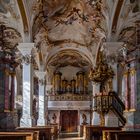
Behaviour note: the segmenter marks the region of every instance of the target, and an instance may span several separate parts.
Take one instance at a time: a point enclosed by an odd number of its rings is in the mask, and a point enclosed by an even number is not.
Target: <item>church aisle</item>
[[[56,140],[84,140],[84,138],[80,137],[74,137],[70,138],[59,138]]]
[[[73,133],[60,133],[60,135],[58,139],[56,140],[84,140],[84,138],[83,137],[79,137],[77,132]]]

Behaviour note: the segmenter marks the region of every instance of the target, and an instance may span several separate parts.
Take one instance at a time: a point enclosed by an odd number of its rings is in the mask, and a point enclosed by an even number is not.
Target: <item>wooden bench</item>
[[[30,132],[39,131],[39,140],[51,140],[52,136],[53,127],[49,126],[38,126],[36,127],[27,127],[23,128],[25,127],[20,127],[16,128],[16,131],[25,132]]]
[[[0,140],[38,140],[38,138],[39,132],[35,131],[36,132],[0,132]]]
[[[87,125],[80,125],[80,137],[84,137],[83,136],[85,137],[85,126]]]
[[[48,126],[52,127],[52,134],[53,140],[57,139],[59,135],[59,125],[57,124],[51,124]]]
[[[110,130],[112,131],[108,130],[104,130],[103,132],[104,138],[103,140],[140,140],[140,132],[134,131],[136,132],[132,131],[116,131]]]
[[[103,130],[121,130],[121,128],[117,127],[104,127],[92,125],[86,125],[84,126],[85,128],[85,140],[102,140],[103,135],[102,131],[103,133]]]

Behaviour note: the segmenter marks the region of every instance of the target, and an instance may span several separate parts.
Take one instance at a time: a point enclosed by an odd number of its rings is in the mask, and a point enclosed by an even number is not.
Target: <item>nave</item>
[[[73,139],[86,140],[139,140],[140,134],[140,41],[140,0],[0,0],[0,140],[75,140]],[[70,134],[74,132],[78,132],[78,134]]]
[[[78,133],[76,132],[72,132],[74,133],[61,133],[59,134],[59,138],[56,140],[85,140],[84,137],[80,137]]]

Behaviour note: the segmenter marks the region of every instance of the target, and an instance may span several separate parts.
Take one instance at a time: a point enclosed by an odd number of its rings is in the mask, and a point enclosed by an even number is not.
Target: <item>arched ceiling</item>
[[[108,42],[125,42],[130,50],[135,45],[136,39],[136,22],[139,23],[140,21],[140,9],[139,0],[54,0],[31,0],[33,1],[25,0],[0,0],[0,24],[5,24],[8,28],[18,32],[21,36],[21,40],[15,39],[18,44],[22,40],[24,42],[35,42],[35,46],[37,50],[40,57],[41,64],[45,65],[50,64],[58,66],[73,65],[72,63],[66,61],[71,59],[78,68],[82,63],[80,61],[88,64],[85,58],[89,58],[93,66],[95,61],[96,56],[99,49],[103,43],[103,41]],[[73,53],[69,54],[67,51],[68,47],[73,48]],[[87,57],[80,56],[75,55],[77,54],[81,54],[82,50],[86,54],[82,53]],[[63,57],[59,57],[61,50],[63,48]],[[57,65],[55,59],[60,59],[61,61]],[[51,63],[48,63],[48,58],[52,58]],[[109,47],[110,54],[112,52],[111,47]],[[53,50],[56,53],[52,53]],[[63,60],[64,57],[67,60]]]
[[[67,50],[63,51],[62,51],[58,53],[55,54],[57,55],[51,56],[53,57],[49,59],[51,60],[49,60],[47,65],[50,66],[57,67],[57,68],[61,67],[65,67],[70,65],[71,66],[78,67],[82,68],[91,66],[91,64],[90,60],[81,54],[77,53],[77,51],[69,50],[65,51]]]
[[[48,55],[51,50],[55,50],[54,48],[58,49],[67,48],[67,46],[75,48],[79,48],[79,51],[78,49],[68,53],[68,51],[63,49],[63,58],[61,55],[59,58],[60,53],[53,55],[56,55],[55,59],[57,59],[60,61],[53,60],[48,64],[56,65],[56,67],[60,66],[58,67],[69,65],[73,65],[78,67],[89,65],[89,63],[85,62],[88,60],[84,60],[82,56],[77,56],[78,52],[80,55],[80,48],[85,48],[89,51],[84,54],[88,57],[91,52],[93,52],[92,56],[90,61],[93,61],[96,51],[97,47],[93,47],[99,45],[102,38],[105,38],[105,18],[102,12],[102,1],[98,1],[80,0],[54,0],[56,1],[50,0],[48,1],[46,0],[42,1],[38,1],[38,6],[39,4],[41,8],[36,12],[36,16],[34,20],[33,31],[33,37],[39,50],[43,49],[42,53],[44,57],[45,56],[45,52],[46,50]],[[75,54],[74,51],[78,51]]]

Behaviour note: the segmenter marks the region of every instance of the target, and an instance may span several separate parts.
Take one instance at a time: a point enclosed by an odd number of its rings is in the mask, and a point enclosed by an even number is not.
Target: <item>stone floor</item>
[[[58,140],[84,140],[84,138],[82,137],[77,136],[80,135],[76,132],[74,133],[60,133]]]

